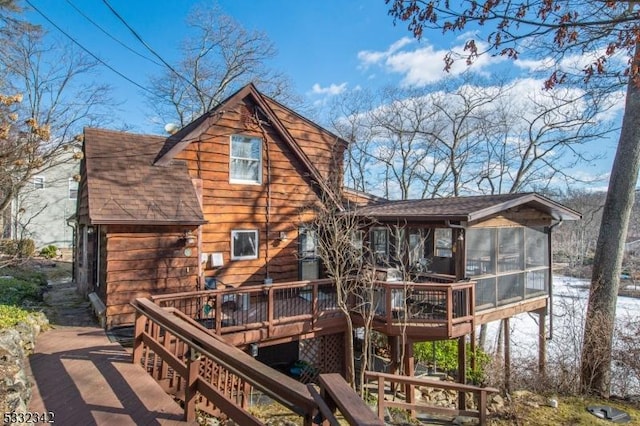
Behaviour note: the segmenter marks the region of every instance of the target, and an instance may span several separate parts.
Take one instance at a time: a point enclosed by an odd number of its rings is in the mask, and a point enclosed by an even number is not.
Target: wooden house
[[[84,293],[95,292],[104,304],[107,327],[133,323],[134,313],[129,303],[137,297],[159,294],[319,278],[320,264],[313,249],[312,232],[303,225],[311,218],[310,208],[328,194],[327,183],[341,181],[342,157],[346,143],[338,137],[263,94],[250,83],[216,107],[168,138],[88,128],[84,133],[84,158],[82,162],[77,216],[76,275],[79,289]]]
[[[455,338],[463,343],[478,325],[525,312],[540,314],[541,365],[544,351],[546,317],[551,307],[551,230],[562,221],[579,219],[580,214],[538,194],[513,194],[426,200],[384,201],[356,191],[346,191],[342,194],[349,204],[337,199],[331,188],[342,180],[342,159],[346,142],[248,85],[173,135],[164,137],[86,128],[77,214],[75,274],[79,289],[101,302],[107,327],[133,323],[149,304],[135,302],[150,297],[159,307],[179,310],[237,346],[273,360],[287,350],[292,359],[303,358],[324,366],[313,371],[339,372],[344,364],[344,341],[349,338],[343,314],[338,307],[335,284],[323,278],[321,263],[316,252],[316,230],[309,226],[316,205],[329,202],[348,206],[363,224],[362,241],[369,245],[380,273],[374,289],[377,299],[368,306],[375,312],[372,327],[393,339],[406,341],[407,371],[412,371],[412,342]]]

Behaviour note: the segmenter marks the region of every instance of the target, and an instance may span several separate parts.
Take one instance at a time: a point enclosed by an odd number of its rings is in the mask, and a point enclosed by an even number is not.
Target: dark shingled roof
[[[514,207],[527,205],[547,213],[556,219],[569,220],[577,220],[582,217],[579,213],[538,194],[532,193],[521,193],[517,194],[507,194],[427,199],[390,201],[372,204],[362,207],[357,210],[358,215],[376,218],[380,220],[405,220],[440,221],[444,220],[474,222]]]
[[[174,161],[165,167],[154,166],[153,162],[167,138],[157,136],[136,134],[92,128],[86,128],[84,132],[84,158],[86,169],[90,220],[92,224],[200,224],[205,222],[199,202],[185,163]]]

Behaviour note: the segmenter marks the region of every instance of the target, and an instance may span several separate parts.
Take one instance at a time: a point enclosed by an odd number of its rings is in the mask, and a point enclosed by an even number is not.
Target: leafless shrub
[[[528,348],[525,356],[511,357],[511,388],[516,389],[526,389],[544,394],[576,395],[581,393],[580,380],[580,371],[586,311],[586,301],[582,290],[556,296],[554,303],[552,339],[547,341],[547,367],[544,375],[539,373],[537,353]],[[621,397],[627,397],[640,394],[640,324],[637,316],[624,312],[619,312],[613,346],[611,394]],[[494,361],[487,366],[487,377],[493,386],[503,387],[504,366],[501,356],[494,356]],[[602,329],[593,329],[592,338],[605,338],[606,331]],[[606,356],[597,356],[595,366],[600,362],[607,362]],[[518,346],[518,342],[513,342],[512,346]]]
[[[640,324],[637,316],[626,316],[617,324],[613,350],[612,377],[612,393],[624,397],[640,394]]]

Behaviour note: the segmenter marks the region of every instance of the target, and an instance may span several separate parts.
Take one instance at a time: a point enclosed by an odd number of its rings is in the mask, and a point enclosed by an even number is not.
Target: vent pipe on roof
[[[168,123],[164,126],[164,130],[169,134],[172,135],[176,133],[179,129],[179,127],[177,124],[173,123]]]

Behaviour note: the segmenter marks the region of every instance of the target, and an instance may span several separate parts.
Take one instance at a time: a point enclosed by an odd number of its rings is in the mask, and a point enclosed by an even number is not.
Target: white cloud
[[[485,73],[489,66],[498,62],[502,62],[504,58],[487,55],[480,55],[471,66],[467,65],[465,59],[468,53],[464,51],[464,42],[449,49],[439,49],[425,41],[422,47],[412,50],[403,50],[412,40],[405,37],[395,42],[386,51],[362,51],[358,53],[361,69],[367,69],[374,65],[380,66],[388,72],[403,75],[400,85],[421,87],[441,80],[450,75],[458,75],[470,68],[477,73]],[[451,51],[455,57],[460,59],[456,60],[448,73],[444,69],[445,65],[444,58]],[[486,45],[480,41],[476,43],[480,51],[485,49]]]
[[[326,87],[319,86],[321,84],[315,83],[312,87],[312,94],[325,95],[334,96],[343,93],[346,89],[348,83],[344,82],[340,84],[332,84]]]
[[[545,71],[551,69],[555,66],[555,61],[550,58],[545,58],[540,60],[526,59],[520,59],[514,60],[514,65],[526,71],[535,72]]]
[[[385,51],[369,51],[367,50],[358,52],[357,57],[361,62],[360,66],[366,69],[370,66],[378,64],[401,49],[405,46],[413,42],[413,39],[408,37],[404,37],[399,40],[395,42]]]
[[[469,31],[462,33],[456,37],[456,40],[459,41],[465,42],[470,39],[478,39],[478,35],[480,34],[480,30],[472,30],[474,31]]]
[[[582,73],[585,68],[595,63],[597,59],[602,56],[606,56],[606,48],[602,48],[591,52],[582,52],[578,54],[574,54],[562,56],[559,60],[552,57],[546,57],[542,59],[518,59],[514,61],[514,65],[526,71],[533,72],[548,72],[555,69],[571,73]],[[608,58],[607,61],[613,69],[626,67],[628,59],[624,52],[620,52]]]

